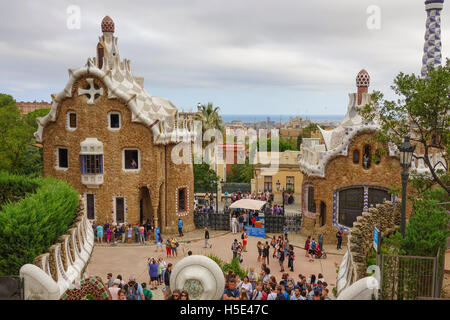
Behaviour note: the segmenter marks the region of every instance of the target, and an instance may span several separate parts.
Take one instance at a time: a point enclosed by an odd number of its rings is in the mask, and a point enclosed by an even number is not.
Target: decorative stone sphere
[[[170,288],[172,292],[176,289],[181,290],[185,290],[188,292],[190,300],[219,300],[223,294],[225,286],[225,282],[224,275],[220,267],[211,259],[202,255],[192,255],[184,258],[175,265],[170,277]]]
[[[362,69],[358,74],[356,78],[356,86],[359,87],[369,87],[370,83],[370,77],[368,73],[365,69]]]
[[[109,32],[114,33],[114,23],[112,19],[108,16],[105,16],[103,19],[101,24],[102,32]]]

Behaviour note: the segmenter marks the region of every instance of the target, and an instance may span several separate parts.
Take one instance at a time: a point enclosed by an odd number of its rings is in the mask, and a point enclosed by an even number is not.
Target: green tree
[[[261,150],[260,144],[262,144],[266,142],[267,149],[266,150],[267,152],[271,152],[272,148],[272,142],[276,143],[277,141],[278,143],[278,152],[283,152],[289,150],[297,150],[296,146],[295,146],[291,143],[282,139],[277,138],[273,139],[271,138],[267,138],[269,139],[259,140],[259,138],[256,144],[258,151],[262,151]],[[276,149],[275,152],[277,151]]]
[[[397,145],[401,144],[405,136],[410,136],[412,141],[423,151],[423,155],[416,154],[415,158],[422,159],[430,171],[433,182],[441,187],[450,194],[448,167],[450,144],[450,115],[449,111],[450,101],[450,60],[447,59],[446,65],[436,68],[430,68],[426,77],[423,78],[414,74],[408,75],[401,72],[396,77],[391,87],[399,97],[397,100],[386,100],[381,92],[377,91],[371,95],[371,103],[359,109],[359,113],[368,121],[377,119],[381,127],[375,135],[380,142],[392,142]],[[443,160],[434,165],[430,162],[430,150],[436,150],[443,155]],[[438,170],[437,165],[442,165],[445,170]]]
[[[300,148],[302,141],[302,134],[299,134],[297,138],[297,150],[300,150]]]
[[[311,133],[316,131],[317,129],[317,124],[315,123],[310,123],[308,126],[302,129],[302,136],[306,138],[311,138]]]
[[[46,115],[50,109],[37,110],[26,115],[22,116],[12,96],[4,94],[0,94],[0,170],[5,170],[12,173],[21,174],[33,174],[42,175],[42,150],[34,146],[35,142],[33,134],[37,129],[36,117]]]
[[[196,114],[195,119],[201,121],[202,123],[202,128],[203,134],[206,130],[211,129],[216,129],[222,131],[223,131],[223,125],[222,120],[219,114],[220,108],[218,107],[214,107],[212,102],[208,102],[206,106],[205,105],[201,105],[200,113]]]
[[[194,164],[193,170],[194,172],[194,192],[211,192],[216,191],[219,179],[214,170],[210,169],[209,165],[206,163],[199,164]]]
[[[232,173],[227,176],[227,182],[246,183],[250,183],[253,176],[254,171],[253,169],[253,165],[248,163],[248,160],[247,163],[243,164],[232,164],[231,169]]]

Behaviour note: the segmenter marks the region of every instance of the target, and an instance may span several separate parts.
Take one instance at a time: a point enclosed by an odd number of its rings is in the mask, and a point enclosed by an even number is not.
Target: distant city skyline
[[[355,78],[360,69],[366,69],[371,77],[370,91],[381,90],[387,98],[395,98],[390,87],[395,76],[400,72],[420,74],[423,51],[426,15],[423,0],[398,0],[394,1],[372,0],[326,0],[319,2],[253,0],[241,1],[192,1],[173,0],[169,2],[126,2],[126,11],[122,2],[45,0],[26,3],[8,1],[3,4],[0,25],[2,32],[0,38],[0,92],[10,94],[18,101],[50,101],[50,94],[62,91],[68,78],[67,69],[80,67],[86,63],[88,57],[94,57],[102,19],[107,14],[114,20],[121,58],[130,59],[133,75],[145,77],[144,86],[151,95],[168,98],[181,110],[195,110],[198,102],[205,103],[209,101],[220,107],[222,114],[316,114],[320,115],[346,114],[349,93],[356,92]],[[449,43],[450,37],[450,9],[445,2],[442,14],[442,62],[450,55]],[[67,9],[74,5],[80,10],[80,28],[68,28],[68,20],[73,12]],[[379,28],[371,28],[368,24],[375,16],[379,21]]]

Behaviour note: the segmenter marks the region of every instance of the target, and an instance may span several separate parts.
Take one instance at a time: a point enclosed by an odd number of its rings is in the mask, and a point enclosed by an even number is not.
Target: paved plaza
[[[119,273],[126,281],[130,275],[135,275],[138,282],[148,282],[147,259],[151,257],[163,257],[167,263],[175,264],[188,254],[189,249],[195,254],[207,255],[212,253],[229,263],[232,258],[231,244],[235,238],[240,241],[240,233],[236,234],[224,231],[210,231],[212,248],[204,249],[203,230],[198,229],[192,232],[185,233],[185,237],[179,238],[178,257],[166,257],[165,246],[162,252],[155,252],[155,243],[144,245],[128,244],[115,246],[107,245],[96,245],[89,265],[89,273],[106,279],[106,274],[111,272],[115,278]],[[340,249],[339,254],[329,251],[327,259],[316,259],[311,263],[305,256],[305,251],[301,248],[295,247],[296,260],[294,262],[294,272],[289,272],[286,259],[284,265],[285,271],[289,273],[292,278],[297,281],[300,273],[307,276],[314,274],[322,273],[330,288],[330,294],[336,283],[336,269],[346,251]],[[263,238],[248,237],[247,253],[244,253],[242,267],[247,268],[253,266],[256,272],[260,272],[260,264],[257,260],[257,253],[256,244]],[[280,267],[277,260],[269,256],[269,266],[272,275],[276,277],[277,281],[281,281]],[[303,246],[300,236],[292,236],[293,244]],[[162,285],[154,293],[155,299],[162,299]],[[168,237],[163,235],[164,240]]]

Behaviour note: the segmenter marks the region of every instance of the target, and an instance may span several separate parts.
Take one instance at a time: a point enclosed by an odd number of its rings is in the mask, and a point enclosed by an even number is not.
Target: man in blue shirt
[[[179,236],[182,237],[183,235],[182,229],[183,225],[183,222],[181,218],[179,218],[178,221],[178,226]]]

